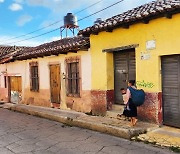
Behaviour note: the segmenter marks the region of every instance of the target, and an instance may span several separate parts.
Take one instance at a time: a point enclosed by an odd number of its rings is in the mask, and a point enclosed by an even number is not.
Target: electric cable
[[[78,22],[90,17],[105,10],[107,10],[107,9],[112,7],[124,1],[125,0],[119,0],[121,1],[117,1],[117,2],[110,5],[100,10],[93,13],[78,20]],[[39,37],[50,33],[55,31],[59,30],[59,28],[55,28],[57,29],[54,29],[45,33],[43,33],[39,35],[34,36],[29,38],[17,41],[8,43],[6,44],[12,44],[26,41],[27,40],[33,39]]]
[[[57,21],[52,23],[44,27],[38,29],[25,34],[14,37],[8,39],[3,41],[4,42],[12,40],[26,36],[37,32],[52,26],[57,24],[58,23],[62,22],[64,20],[59,20]],[[75,13],[75,15],[76,15],[94,6],[98,4],[104,0],[101,0],[97,2],[92,4],[89,6]]]

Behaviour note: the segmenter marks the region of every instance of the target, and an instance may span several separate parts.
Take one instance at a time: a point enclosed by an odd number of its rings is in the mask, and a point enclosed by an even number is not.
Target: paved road
[[[32,116],[3,109],[0,109],[0,154],[12,154],[16,153],[27,154],[162,154],[171,153],[170,151],[163,149],[156,148],[142,143],[133,142],[101,133],[79,128],[66,126],[60,123]]]

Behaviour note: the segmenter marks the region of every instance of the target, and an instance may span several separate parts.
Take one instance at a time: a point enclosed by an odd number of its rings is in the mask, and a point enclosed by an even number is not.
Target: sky
[[[76,15],[78,20],[79,20],[104,8],[110,5],[119,1],[120,0],[0,0],[0,45],[8,45],[31,46],[36,46],[48,42],[54,41],[60,38],[60,29],[42,36],[27,40],[29,38],[34,37],[53,30],[63,26],[63,19],[66,14],[70,12]],[[90,17],[85,19],[78,22],[79,28],[82,29],[93,25],[94,21],[98,18],[104,20],[113,16],[121,13],[133,8],[152,1],[153,0],[124,0],[124,1],[102,12],[96,14]],[[34,33],[27,35],[26,34],[41,28],[45,29],[43,29]],[[49,28],[44,28],[45,27],[56,22],[58,23],[48,27]],[[69,37],[73,35],[69,31],[68,35]],[[22,35],[26,35],[22,37],[14,38]],[[97,3],[91,7],[88,6]],[[77,13],[82,10],[84,11]],[[65,33],[63,31],[63,36]],[[88,7],[88,9],[84,9]]]

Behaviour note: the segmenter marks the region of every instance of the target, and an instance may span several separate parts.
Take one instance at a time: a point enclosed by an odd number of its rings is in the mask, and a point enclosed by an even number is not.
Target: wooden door
[[[22,91],[22,78],[19,76],[11,76],[10,79],[10,83],[11,91],[15,91],[20,92]]]
[[[134,49],[130,49],[128,50],[121,51],[119,52],[115,52],[114,55],[114,76],[115,80],[114,84],[115,103],[118,104],[123,104],[122,94],[121,94],[120,90],[121,88],[125,88],[126,89],[128,85],[127,86],[128,80],[135,80],[136,78],[136,66],[135,55],[135,51]]]
[[[180,55],[174,55],[170,56],[163,56],[162,59],[162,87],[163,105],[163,123],[166,125],[178,127],[180,128]]]
[[[22,78],[19,76],[12,76],[10,77],[9,78],[9,83],[10,83],[8,87],[10,88],[9,92],[10,92],[9,94],[10,98],[10,102],[12,103],[16,103],[16,104],[20,102],[21,98],[22,86]]]
[[[50,65],[50,85],[51,99],[51,103],[60,103],[60,85],[61,87],[60,80],[60,65],[58,64],[56,65]]]

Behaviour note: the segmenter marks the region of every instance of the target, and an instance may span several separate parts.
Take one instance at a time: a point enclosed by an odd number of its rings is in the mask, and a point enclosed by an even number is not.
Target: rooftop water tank
[[[103,22],[104,21],[100,18],[97,18],[95,22],[94,20],[94,24],[99,24]]]
[[[67,13],[66,17],[65,15],[64,18],[64,26],[67,27],[74,27],[78,26],[77,19],[78,18],[71,13]]]

